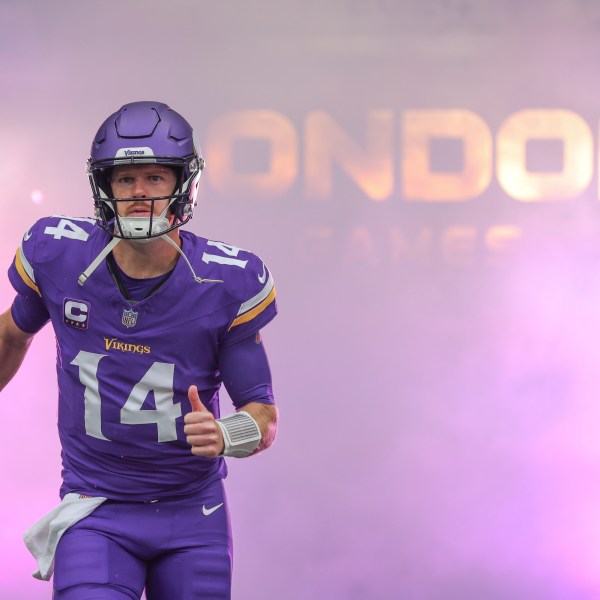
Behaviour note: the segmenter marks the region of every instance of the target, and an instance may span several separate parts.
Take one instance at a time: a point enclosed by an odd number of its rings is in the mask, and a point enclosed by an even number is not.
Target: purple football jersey
[[[192,493],[210,481],[227,476],[223,458],[212,459],[192,456],[183,431],[183,416],[191,410],[186,392],[191,384],[197,384],[203,404],[218,418],[221,379],[217,357],[219,347],[256,333],[276,315],[275,289],[272,276],[260,259],[248,251],[181,231],[182,249],[199,277],[223,281],[196,283],[185,261],[180,259],[168,280],[152,296],[131,305],[122,295],[104,262],[81,287],[77,279],[111,239],[92,219],[65,217],[42,218],[27,232],[8,272],[15,291],[23,295],[39,294],[48,309],[57,339],[57,370],[59,389],[58,427],[62,445],[63,477],[61,496],[71,491],[122,500],[146,500]]]

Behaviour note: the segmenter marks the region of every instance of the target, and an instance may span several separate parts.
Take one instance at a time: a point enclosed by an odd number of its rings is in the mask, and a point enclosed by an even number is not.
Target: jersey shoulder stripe
[[[261,313],[275,300],[276,294],[273,277],[269,272],[269,277],[265,285],[260,292],[250,299],[245,302],[241,305],[236,317],[233,321],[229,328],[230,330],[234,327],[251,320]]]
[[[32,289],[41,297],[41,293],[36,283],[33,269],[26,257],[21,245],[16,252],[15,261],[15,266],[17,271],[26,285]]]

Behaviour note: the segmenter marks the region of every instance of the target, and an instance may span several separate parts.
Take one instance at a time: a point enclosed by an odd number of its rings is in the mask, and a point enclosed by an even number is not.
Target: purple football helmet
[[[204,161],[194,144],[192,127],[184,118],[164,103],[148,101],[141,101],[124,105],[101,125],[93,141],[88,166],[88,173],[93,194],[97,224],[115,237],[142,240],[162,235],[188,222],[193,215],[201,172],[204,167]],[[176,186],[171,196],[145,198],[152,203],[151,212],[154,216],[154,200],[170,200],[169,211],[173,218],[156,217],[152,216],[144,222],[134,224],[119,216],[116,207],[116,202],[134,200],[129,198],[115,200],[111,185],[111,171],[116,165],[145,164],[157,163],[173,168],[178,176]]]

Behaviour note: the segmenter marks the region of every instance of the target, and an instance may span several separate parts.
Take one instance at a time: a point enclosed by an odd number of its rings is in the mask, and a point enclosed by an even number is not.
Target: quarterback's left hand
[[[191,445],[191,453],[197,456],[203,456],[212,458],[218,456],[223,452],[224,444],[222,432],[213,415],[202,403],[198,391],[197,386],[193,385],[189,387],[188,396],[193,411],[185,415],[184,420],[184,431],[187,443]]]

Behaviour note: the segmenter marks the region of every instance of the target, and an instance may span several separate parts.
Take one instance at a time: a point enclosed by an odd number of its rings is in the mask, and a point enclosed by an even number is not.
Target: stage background
[[[228,485],[235,536],[234,599],[239,600],[435,600],[594,599],[600,596],[600,426],[598,366],[600,223],[598,181],[600,6],[595,0],[327,0],[209,2],[202,0],[0,1],[0,207],[0,253],[6,271],[23,234],[37,218],[49,214],[92,216],[92,201],[84,167],[92,138],[102,119],[126,102],[147,99],[166,101],[193,124],[207,163],[191,231],[256,251],[267,262],[276,277],[280,315],[264,332],[281,413],[279,437],[271,451],[247,460],[231,461]],[[57,438],[53,335],[48,327],[37,336],[20,372],[1,394],[0,599],[36,600],[50,597],[50,585],[30,578],[35,565],[21,541],[23,530],[57,503],[60,469]],[[12,301],[11,285],[0,279],[3,307]]]

